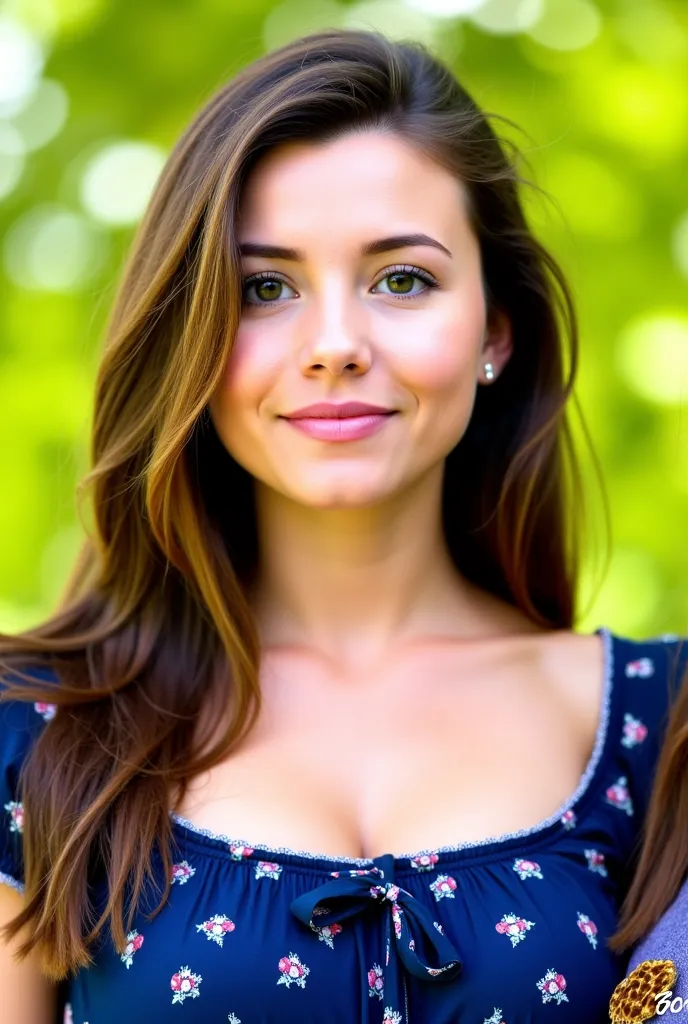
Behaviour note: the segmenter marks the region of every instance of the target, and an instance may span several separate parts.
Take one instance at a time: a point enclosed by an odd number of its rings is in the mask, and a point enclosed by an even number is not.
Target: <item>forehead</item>
[[[344,236],[386,230],[392,226],[434,232],[441,239],[469,230],[465,189],[458,178],[398,136],[372,132],[358,132],[348,136],[323,143],[288,143],[271,150],[253,168],[242,193],[239,226],[241,240],[257,237],[272,241],[289,241],[274,234],[278,231],[292,240],[311,234]]]

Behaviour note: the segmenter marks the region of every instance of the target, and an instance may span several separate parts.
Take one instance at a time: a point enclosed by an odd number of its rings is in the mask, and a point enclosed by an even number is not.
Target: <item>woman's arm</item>
[[[19,944],[18,938],[9,944],[0,938],[0,976],[3,980],[3,1021],[13,1024],[54,1024],[56,1017],[56,986],[45,979],[40,970],[35,957],[31,955],[19,964],[12,954]],[[7,885],[0,883],[0,929],[21,911],[23,903],[22,895]]]

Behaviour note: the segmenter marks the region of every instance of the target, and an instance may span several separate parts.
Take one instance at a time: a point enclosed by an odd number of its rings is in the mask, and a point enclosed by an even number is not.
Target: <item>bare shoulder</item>
[[[588,681],[601,683],[604,673],[605,657],[604,640],[601,634],[582,634],[567,630],[559,630],[541,634],[534,640],[543,671],[567,685]]]
[[[597,634],[580,634],[566,630],[544,633],[533,639],[535,656],[542,676],[565,711],[580,725],[583,735],[587,736],[594,735],[600,716],[605,684],[605,648],[603,635]]]

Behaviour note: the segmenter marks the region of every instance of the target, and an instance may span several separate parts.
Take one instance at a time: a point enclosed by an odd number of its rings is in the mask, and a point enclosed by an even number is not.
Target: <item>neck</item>
[[[315,508],[291,501],[276,491],[256,486],[256,500],[260,542],[260,569],[252,597],[264,647],[308,647],[342,665],[370,664],[403,645],[441,637],[476,637],[510,629],[506,622],[521,614],[461,578],[447,549],[441,518],[441,471],[404,495],[395,494],[394,500],[362,508]]]

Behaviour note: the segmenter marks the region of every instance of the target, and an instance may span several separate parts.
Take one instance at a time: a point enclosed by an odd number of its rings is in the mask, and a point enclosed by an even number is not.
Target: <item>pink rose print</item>
[[[186,860],[182,860],[182,861],[172,866],[171,879],[172,884],[177,882],[181,885],[185,884],[195,873],[196,869],[189,864]]]
[[[437,878],[429,887],[433,893],[437,902],[443,897],[454,898],[454,891],[456,890],[457,884],[453,877],[445,874],[440,874]]]
[[[369,997],[377,996],[381,1000],[383,999],[384,989],[383,969],[378,964],[374,964],[372,968],[368,972]]]
[[[606,791],[606,798],[607,802],[625,812],[630,816],[633,816],[634,810],[632,800],[627,785],[627,781],[626,777],[620,777],[615,784],[609,787]]]
[[[279,959],[278,967],[280,974],[277,984],[285,984],[288,988],[293,983],[302,988],[305,988],[306,979],[310,972],[310,969],[300,961],[299,957],[295,953],[290,953],[288,957],[285,956]]]
[[[228,1014],[228,1024],[242,1024],[241,1020],[233,1013]]]
[[[430,852],[432,853],[418,855],[410,859],[410,865],[419,871],[431,871],[440,858],[436,852]]]
[[[380,896],[394,903],[397,899],[400,891],[399,887],[390,883],[385,886],[379,885],[371,886],[369,890],[370,896],[376,899]]]
[[[608,872],[605,863],[605,856],[595,849],[590,849],[584,851],[588,867],[590,871],[597,873],[604,877],[608,877]]]
[[[542,879],[543,877],[540,866],[537,862],[520,858],[516,858],[513,865],[513,869],[519,876],[521,880],[525,880],[529,878],[537,878]]]
[[[495,1008],[492,1015],[488,1018],[484,1018],[483,1024],[506,1024],[502,1019],[502,1012],[501,1008]]]
[[[534,922],[528,921],[512,913],[510,914],[505,914],[495,927],[498,933],[507,935],[511,942],[513,949],[525,939],[527,931],[534,926]]]
[[[542,1000],[544,1004],[554,1000],[559,1004],[564,1001],[568,1002],[568,998],[565,993],[567,985],[565,977],[557,972],[553,969],[549,969],[544,976],[536,984],[542,995]]]
[[[222,948],[225,936],[229,933],[235,930],[236,924],[224,914],[216,914],[201,924],[196,925],[197,932],[203,932],[209,941],[213,941]]]
[[[627,663],[625,667],[625,676],[631,678],[635,677],[642,678],[650,678],[654,673],[654,662],[649,658],[645,657]]]
[[[334,947],[333,938],[342,932],[343,928],[341,924],[335,922],[335,923],[321,927],[314,926],[311,922],[311,929],[317,933],[320,941],[324,941],[332,950]]]
[[[624,717],[623,735],[621,741],[622,745],[629,749],[633,748],[644,741],[648,733],[648,729],[641,721],[626,713]]]
[[[199,987],[202,980],[201,975],[191,972],[188,966],[180,968],[179,972],[174,974],[171,979],[170,984],[173,993],[172,1004],[178,1003],[182,1003],[188,998],[197,998],[199,995]]]
[[[22,802],[10,801],[4,805],[4,809],[8,812],[10,817],[9,830],[12,832],[22,833],[24,821],[24,810]]]
[[[394,886],[390,881],[387,885],[381,886],[373,886],[368,890],[373,898],[374,899],[388,899],[390,903],[396,903],[400,892],[405,892],[405,889],[401,890],[398,886]]]
[[[392,918],[397,939],[400,938],[402,929],[401,918],[403,911],[397,902],[400,891],[406,891],[391,883],[384,885],[371,886],[369,889],[370,896],[375,899],[384,898],[392,903]],[[387,955],[386,963],[389,963]]]
[[[242,844],[230,844],[229,848],[232,859],[240,861],[243,857],[247,857],[253,854],[254,849],[249,846]]]
[[[50,720],[54,717],[57,710],[57,705],[43,702],[37,702],[33,704],[35,712],[40,715],[46,722]]]
[[[395,1011],[390,1007],[385,1007],[384,1012],[383,1020],[382,1024],[401,1024],[402,1020],[402,1016],[400,1012]]]
[[[132,966],[134,954],[140,949],[144,941],[144,936],[139,934],[137,930],[133,930],[126,935],[126,945],[124,951],[121,955],[120,959],[126,966],[128,970]]]
[[[279,879],[282,869],[281,865],[273,862],[263,861],[259,861],[255,870],[255,878],[258,879],[264,877],[268,877],[275,880]]]
[[[577,822],[576,816],[574,812],[570,809],[565,811],[560,820],[566,830],[569,831],[574,828]]]
[[[578,912],[577,914],[578,922],[578,927],[581,931],[588,939],[593,948],[596,948],[597,944],[597,938],[596,938],[598,930],[596,924],[585,914]]]
[[[67,1002],[65,1005],[63,1015],[63,1024],[74,1024],[73,1011],[71,1003]],[[88,1022],[84,1022],[84,1024],[88,1024]]]

